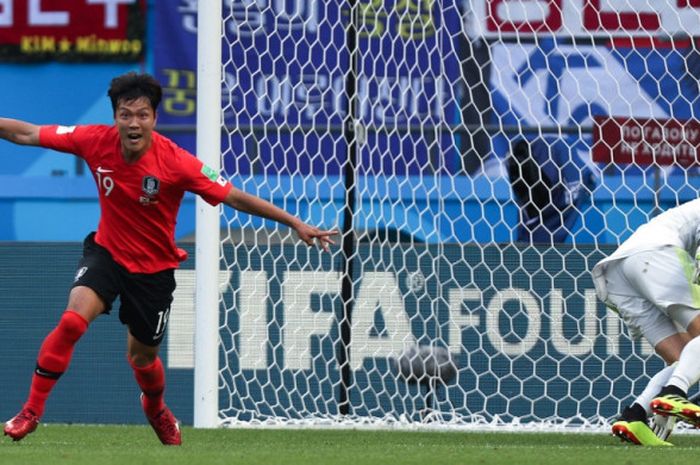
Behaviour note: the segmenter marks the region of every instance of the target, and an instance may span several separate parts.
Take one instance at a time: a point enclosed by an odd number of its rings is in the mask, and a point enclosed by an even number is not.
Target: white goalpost
[[[314,225],[342,230],[330,254],[302,245],[286,227],[225,208],[215,210],[198,199],[196,247],[195,426],[269,425],[532,429],[537,430],[602,430],[664,365],[647,344],[631,339],[617,316],[597,301],[590,273],[593,265],[657,212],[696,197],[700,183],[697,150],[700,145],[700,52],[694,32],[700,2],[689,0],[662,7],[651,1],[379,0],[278,0],[198,1],[197,155],[238,187],[270,201]]]
[[[218,426],[220,422],[218,417],[219,327],[219,288],[218,279],[219,257],[219,210],[198,197],[196,201],[196,236],[195,259],[196,286],[195,297],[195,329],[194,352],[195,359],[194,388],[194,426],[202,428]],[[197,47],[197,104],[198,108],[196,146],[198,156],[206,165],[218,171],[221,167],[221,84],[222,70],[221,61],[222,3],[218,1],[199,1]]]

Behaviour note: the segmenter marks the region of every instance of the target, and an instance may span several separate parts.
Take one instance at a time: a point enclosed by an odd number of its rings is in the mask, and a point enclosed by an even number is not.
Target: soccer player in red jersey
[[[120,296],[119,320],[127,327],[127,357],[142,392],[141,401],[145,415],[163,444],[181,445],[179,423],[164,402],[165,377],[158,351],[164,335],[175,287],[174,270],[186,257],[185,252],[177,247],[174,238],[176,218],[185,191],[196,193],[212,205],[223,203],[241,211],[280,222],[294,229],[303,242],[328,250],[336,231],[325,231],[309,225],[269,202],[241,191],[195,157],[155,131],[157,110],[163,94],[160,84],[150,75],[131,72],[113,79],[108,92],[114,112],[115,125],[55,126],[40,126],[17,120],[0,118],[0,138],[22,145],[40,146],[74,154],[86,161],[97,183],[101,213],[98,229],[85,239],[83,253],[68,300],[67,307],[55,329],[46,337],[40,349],[28,399],[19,413],[5,424],[4,433],[17,441],[35,430],[44,411],[45,403],[54,385],[67,368],[75,345],[93,320],[103,313],[109,312],[115,299]]]

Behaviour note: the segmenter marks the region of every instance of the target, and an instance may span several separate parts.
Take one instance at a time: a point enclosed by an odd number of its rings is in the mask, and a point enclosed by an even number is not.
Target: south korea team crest
[[[139,198],[140,203],[145,206],[150,205],[154,205],[158,203],[158,201],[156,197],[159,191],[160,183],[159,179],[154,176],[148,175],[143,177],[142,184],[142,190],[145,195],[141,195]]]
[[[160,185],[160,181],[154,176],[147,175],[149,176],[144,176],[142,183],[142,189],[145,194],[150,197],[154,196],[158,194]]]

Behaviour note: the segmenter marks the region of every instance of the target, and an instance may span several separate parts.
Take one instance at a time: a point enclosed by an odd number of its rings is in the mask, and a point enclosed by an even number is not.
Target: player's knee
[[[148,353],[140,352],[130,352],[128,355],[128,359],[130,364],[135,367],[140,367],[140,368],[148,366],[154,363],[157,356],[157,354]]]
[[[85,332],[87,330],[88,324],[87,320],[77,313],[73,311],[65,311],[59,322],[59,326],[63,334],[69,339],[76,342]]]

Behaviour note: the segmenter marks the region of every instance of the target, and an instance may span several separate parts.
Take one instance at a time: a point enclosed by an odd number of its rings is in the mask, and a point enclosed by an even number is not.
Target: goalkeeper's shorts
[[[606,294],[605,303],[620,314],[633,337],[644,336],[653,347],[664,339],[686,329],[690,322],[700,314],[700,286],[693,284],[695,265],[686,251],[673,245],[658,249],[641,252],[606,263],[604,274]]]

